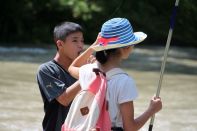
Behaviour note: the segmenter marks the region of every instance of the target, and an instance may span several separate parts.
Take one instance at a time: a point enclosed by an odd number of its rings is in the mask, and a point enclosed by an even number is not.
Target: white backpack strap
[[[107,81],[111,80],[113,76],[121,74],[129,75],[121,69],[119,68],[115,68],[111,70],[106,73],[106,75]],[[115,119],[116,122],[112,124],[115,124],[112,126],[118,126],[116,125],[117,121],[117,115]]]

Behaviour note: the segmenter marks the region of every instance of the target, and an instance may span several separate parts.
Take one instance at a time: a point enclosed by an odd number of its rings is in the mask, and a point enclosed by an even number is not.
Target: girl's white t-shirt
[[[123,127],[122,118],[122,116],[119,108],[120,104],[127,102],[132,101],[136,99],[138,95],[138,93],[135,82],[134,81],[128,74],[121,69],[119,68],[114,68],[106,72],[107,84],[107,91],[106,98],[108,102],[110,117],[112,124],[113,128],[114,126],[119,127]],[[94,73],[92,73],[93,68],[98,68],[98,66],[95,62],[94,64],[87,64],[79,68],[79,81],[82,89],[85,89],[88,85],[91,80],[92,80]]]

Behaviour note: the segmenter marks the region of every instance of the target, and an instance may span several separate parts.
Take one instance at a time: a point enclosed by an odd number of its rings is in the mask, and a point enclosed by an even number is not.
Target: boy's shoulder
[[[39,70],[45,69],[46,68],[50,66],[54,66],[55,64],[52,60],[50,61],[46,61],[48,62],[43,63],[39,66]]]

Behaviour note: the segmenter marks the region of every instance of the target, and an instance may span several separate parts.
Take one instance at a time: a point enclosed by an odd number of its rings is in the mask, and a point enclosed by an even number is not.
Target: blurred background
[[[116,17],[124,17],[130,20],[132,24],[135,31],[143,31],[147,33],[149,37],[146,42],[150,44],[164,44],[168,33],[169,28],[170,18],[175,1],[157,0],[136,0],[138,1],[130,0],[62,0],[22,0],[18,1],[10,0],[5,0],[0,2],[0,45],[12,46],[14,45],[18,46],[19,45],[31,46],[38,45],[49,44],[53,43],[52,32],[54,26],[59,23],[63,21],[72,21],[76,22],[80,24],[84,27],[85,33],[85,40],[87,44],[88,44],[94,41],[97,35],[100,30],[102,23],[111,18]],[[174,45],[183,46],[197,46],[196,38],[197,34],[196,30],[197,28],[197,16],[196,18],[197,10],[197,0],[180,0],[180,4],[178,10],[176,21],[175,32],[173,36]]]
[[[135,117],[139,115],[148,107],[149,100],[156,91],[158,83],[161,64],[163,57],[164,50],[169,30],[170,18],[175,1],[155,0],[86,0],[21,0],[19,1],[9,0],[0,1],[0,113],[0,131],[42,131],[42,119],[44,114],[42,101],[36,81],[36,72],[40,64],[50,60],[54,57],[56,50],[53,40],[53,29],[56,24],[65,21],[71,21],[79,23],[84,29],[84,33],[85,43],[87,46],[94,41],[103,23],[107,20],[114,17],[124,17],[130,20],[133,27],[134,31],[142,31],[149,35],[143,43],[136,46],[132,55],[122,65],[125,71],[135,79],[139,92],[139,97],[135,102]],[[180,0],[176,18],[175,26],[173,34],[162,85],[161,95],[163,102],[163,110],[157,114],[154,125],[153,130],[158,131],[197,131],[197,41],[197,35],[196,31],[197,27],[197,0]],[[148,123],[139,131],[148,131]]]

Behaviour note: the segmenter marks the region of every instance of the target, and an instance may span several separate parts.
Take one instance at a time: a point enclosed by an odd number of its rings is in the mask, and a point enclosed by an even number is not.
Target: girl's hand
[[[98,44],[99,40],[99,39],[101,36],[100,37],[100,32],[99,32],[95,41],[91,46],[94,46]]]
[[[154,114],[161,110],[162,108],[162,102],[160,97],[153,96],[150,102],[149,109],[150,113],[151,111],[153,115]]]

